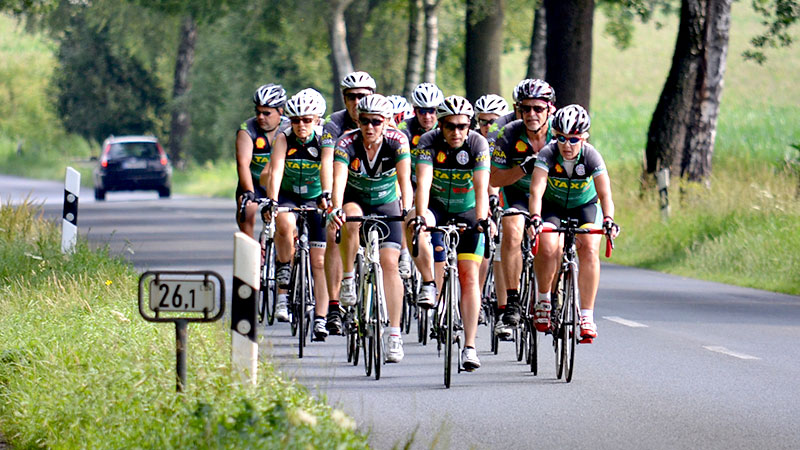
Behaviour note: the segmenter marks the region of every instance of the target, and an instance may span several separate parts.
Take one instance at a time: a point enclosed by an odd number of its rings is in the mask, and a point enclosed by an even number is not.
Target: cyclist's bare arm
[[[503,169],[493,166],[491,168],[491,175],[489,181],[492,187],[502,187],[510,185],[521,179],[525,174],[519,165],[508,169]]]
[[[536,167],[533,172],[530,188],[529,209],[531,215],[537,214],[541,214],[542,197],[545,191],[547,184],[548,172],[544,169]]]
[[[333,161],[334,151],[333,147],[323,146],[321,150],[321,157],[320,174],[321,188],[323,192],[332,192],[333,188]]]
[[[237,171],[239,179],[239,183],[243,191],[254,191],[254,187],[250,170],[250,165],[253,152],[253,144],[252,140],[245,130],[240,130],[237,132],[236,147]]]
[[[413,193],[410,179],[411,165],[410,159],[406,158],[396,164],[397,178],[399,185],[402,198],[402,206],[405,211],[410,210],[412,203],[412,197]]]
[[[488,189],[490,174],[485,170],[477,170],[473,172],[473,179],[476,202],[476,215],[477,219],[486,219],[488,216]]]
[[[276,138],[271,153],[270,160],[270,164],[265,167],[261,175],[261,183],[266,186],[267,196],[273,200],[277,200],[284,171],[287,144],[285,135],[281,133]]]
[[[607,173],[602,173],[594,178],[595,187],[601,206],[604,216],[614,217],[615,209],[613,201],[610,183],[610,179]]]
[[[433,175],[433,167],[429,164],[422,164],[418,163],[416,166],[417,186],[415,204],[417,216],[425,215],[429,205],[430,193]]]

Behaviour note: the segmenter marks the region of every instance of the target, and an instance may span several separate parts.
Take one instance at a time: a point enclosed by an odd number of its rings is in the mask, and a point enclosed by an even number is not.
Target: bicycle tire
[[[371,292],[368,288],[368,277],[363,277],[364,281],[363,290],[364,294],[361,300],[361,322],[363,334],[362,335],[362,346],[364,350],[363,356],[366,376],[372,376],[372,368],[374,348],[374,341],[371,335],[371,331],[369,323],[372,304]]]
[[[530,370],[534,375],[538,375],[538,334],[531,321],[528,321],[528,331],[529,335],[528,342],[528,362],[530,366]]]
[[[295,304],[297,309],[298,319],[298,328],[297,332],[298,340],[298,357],[303,358],[303,351],[305,344],[305,340],[307,328],[306,317],[307,319],[306,308],[306,297],[307,295],[305,283],[305,258],[301,256],[297,261],[298,267],[297,273],[298,273],[297,290],[295,294],[298,298],[295,299]]]
[[[298,281],[297,265],[296,260],[291,270],[290,287],[287,293],[288,297],[288,309],[290,316],[290,326],[291,334],[294,338],[297,334],[298,328],[298,324],[300,317],[298,313],[297,300],[296,296],[299,291]]]
[[[444,298],[445,302],[445,324],[444,349],[445,353],[444,380],[445,387],[449,388],[451,383],[452,367],[452,355],[453,333],[453,310],[450,281],[448,280],[444,282],[444,288],[446,295]]]
[[[564,346],[563,334],[565,327],[563,320],[563,311],[565,300],[565,293],[564,284],[565,272],[559,271],[557,289],[554,320],[553,339],[556,362],[556,375],[557,379],[561,379],[563,375],[563,344]]]
[[[427,309],[423,308],[417,308],[418,334],[418,342],[423,345],[427,345],[428,332],[429,318],[429,313]]]
[[[262,289],[266,288],[266,293],[262,293],[262,298],[264,304],[267,322],[270,326],[274,324],[277,295],[277,284],[275,276],[276,261],[274,241],[270,240],[266,243],[265,266],[265,273],[263,278]]]
[[[372,334],[374,338],[374,351],[373,355],[374,359],[373,363],[375,379],[379,381],[381,373],[383,352],[382,351],[383,342],[381,330],[382,327],[380,313],[380,307],[381,297],[380,286],[377,279],[377,271],[373,266],[371,273],[373,291],[372,318],[371,316],[372,326]]]
[[[575,352],[579,332],[578,327],[578,322],[579,318],[578,307],[579,300],[578,295],[577,278],[573,271],[569,271],[566,284],[567,297],[567,306],[565,309],[566,338],[569,340],[568,345],[565,341],[564,350],[565,354],[564,359],[566,365],[565,370],[565,379],[567,383],[571,382],[573,373]]]

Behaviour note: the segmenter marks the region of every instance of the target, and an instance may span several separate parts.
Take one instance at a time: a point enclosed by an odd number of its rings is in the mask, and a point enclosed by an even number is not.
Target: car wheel
[[[158,193],[160,198],[166,198],[170,197],[171,193],[171,187],[166,186],[158,189]]]
[[[105,200],[106,192],[104,189],[99,188],[95,187],[94,192],[94,196],[96,200],[101,201]]]

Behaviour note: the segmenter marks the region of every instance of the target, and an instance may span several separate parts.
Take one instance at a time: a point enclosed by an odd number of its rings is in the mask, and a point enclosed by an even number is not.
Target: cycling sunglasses
[[[268,117],[274,112],[272,111],[266,110],[268,111],[262,111],[257,108],[255,108],[255,116],[257,117],[260,115],[265,115],[263,116]]]
[[[347,100],[352,101],[356,101],[361,99],[367,96],[369,94],[363,93],[347,93],[343,95],[346,99]]]
[[[417,114],[421,115],[425,115],[432,114],[436,113],[436,108],[430,107],[426,107],[428,108],[416,108]]]
[[[359,123],[364,126],[366,126],[370,124],[374,127],[378,127],[382,125],[385,121],[382,119],[370,119],[362,117],[363,118],[359,118]]]
[[[291,118],[290,119],[291,123],[296,125],[301,123],[301,122],[305,124],[311,124],[314,120],[313,118],[305,117],[304,118],[298,117],[293,117]]]
[[[568,141],[571,144],[576,144],[582,140],[584,138],[574,136],[572,137],[567,138],[566,136],[562,135],[557,135],[556,138],[559,143],[564,143]]]
[[[457,124],[447,121],[443,121],[442,124],[443,128],[448,131],[452,131],[457,130],[462,131],[466,130],[469,126],[469,124],[467,123],[461,123]]]
[[[478,119],[479,126],[486,126],[494,124],[495,120],[496,119]]]
[[[533,111],[538,114],[539,114],[548,110],[548,106],[534,105],[528,105],[518,104],[518,108],[524,113],[528,113],[532,111]]]

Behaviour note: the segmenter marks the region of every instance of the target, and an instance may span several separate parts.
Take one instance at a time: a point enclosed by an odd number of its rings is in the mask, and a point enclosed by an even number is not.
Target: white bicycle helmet
[[[412,103],[419,108],[434,108],[439,106],[442,102],[444,98],[442,91],[434,84],[425,82],[418,85],[414,90],[412,94]]]
[[[460,96],[455,95],[445,98],[444,100],[437,108],[437,118],[440,119],[447,116],[454,115],[467,115],[469,119],[473,119],[474,111],[473,107],[467,99]]]
[[[497,114],[501,116],[507,114],[509,109],[509,106],[505,99],[498,95],[494,94],[489,94],[479,97],[474,106],[475,112],[479,114],[483,113],[490,114]]]
[[[253,102],[258,106],[263,106],[277,108],[284,106],[287,100],[286,92],[281,85],[277,85],[270,83],[259,87],[255,92],[253,96]]]
[[[385,96],[378,94],[370,94],[359,100],[357,104],[357,110],[359,114],[377,114],[382,116],[387,119],[391,118],[393,113],[393,108],[391,103]]]
[[[564,134],[582,134],[589,130],[591,123],[590,117],[587,111],[581,105],[573,104],[564,107],[556,111],[554,115],[552,125],[555,130]]]
[[[370,89],[374,93],[376,89],[376,85],[375,81],[368,73],[361,71],[357,71],[349,74],[343,78],[340,84],[342,90],[360,88]]]
[[[324,114],[326,109],[326,102],[323,96],[317,91],[311,88],[307,88],[299,92],[290,98],[286,104],[284,114],[288,117],[294,117],[310,115],[315,115],[321,118]]]
[[[555,93],[553,88],[545,81],[538,79],[527,79],[520,82],[515,90],[515,102],[519,102],[526,99],[537,99],[546,101],[552,104],[555,104]]]
[[[393,109],[393,114],[397,115],[403,113],[403,114],[407,113],[410,107],[408,102],[405,97],[398,95],[391,95],[386,97],[392,105]]]

